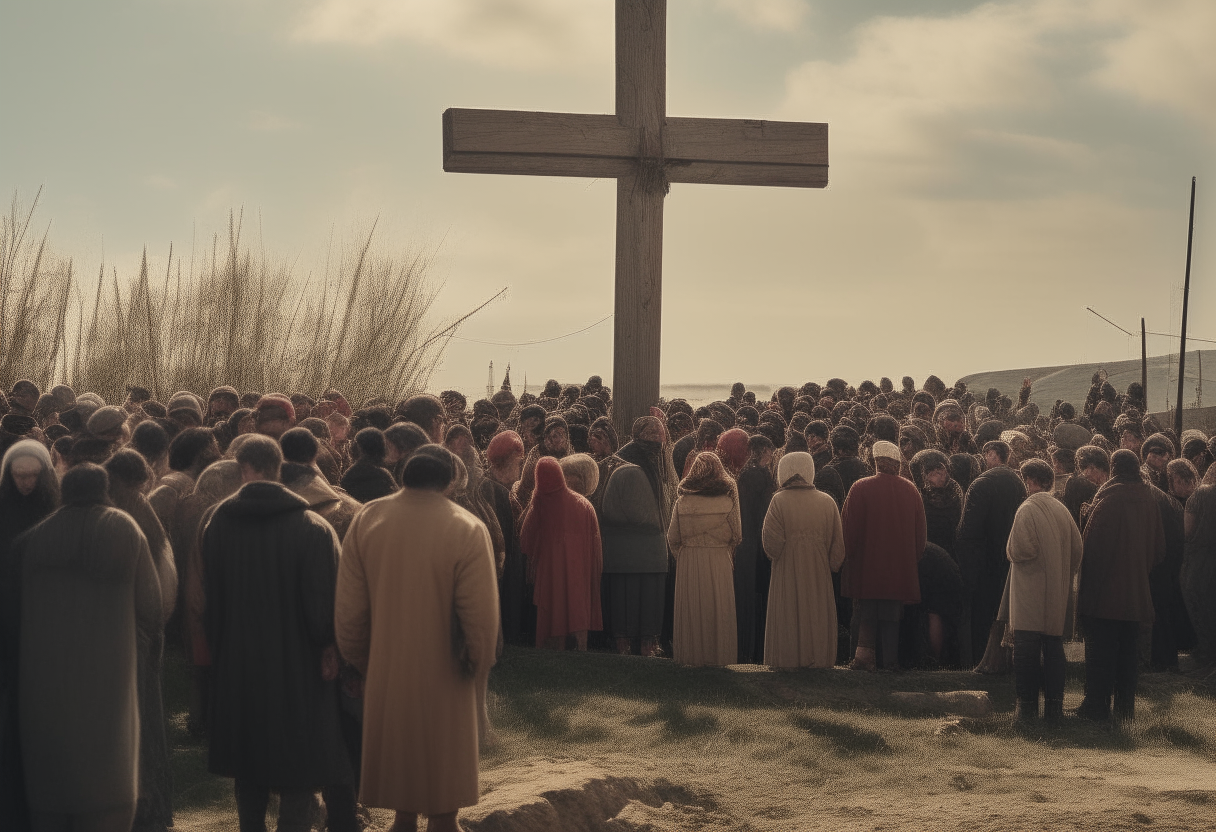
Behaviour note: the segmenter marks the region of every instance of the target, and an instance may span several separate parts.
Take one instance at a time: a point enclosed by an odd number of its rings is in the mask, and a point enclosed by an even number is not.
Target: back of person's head
[[[354,443],[360,458],[366,459],[375,464],[381,463],[386,455],[386,443],[384,433],[376,427],[367,427],[358,432],[355,437]]]
[[[1111,472],[1112,476],[1126,478],[1140,478],[1140,460],[1134,452],[1126,449],[1118,449],[1110,457]]]
[[[451,484],[456,474],[453,455],[439,445],[422,445],[407,461],[402,474],[402,485],[410,489],[429,490],[443,492]]]
[[[1093,445],[1086,445],[1076,450],[1076,470],[1083,472],[1090,467],[1095,467],[1104,472],[1110,473],[1110,456],[1103,448]]]
[[[194,467],[203,456],[219,456],[209,453],[215,442],[213,433],[209,428],[194,427],[183,430],[174,437],[169,447],[169,466],[172,471],[185,471]],[[215,460],[208,458],[207,463]]]
[[[1011,452],[1009,444],[1001,440],[993,440],[986,442],[983,446],[982,451],[986,456],[990,451],[995,453],[1002,464],[1007,463]]]
[[[1076,451],[1068,448],[1056,447],[1051,452],[1052,460],[1060,467],[1063,472],[1071,474],[1076,470]]]
[[[411,421],[394,423],[384,433],[384,437],[387,442],[392,444],[401,457],[407,457],[414,453],[417,449],[429,443],[430,439],[422,427]]]
[[[1054,473],[1051,467],[1045,462],[1036,458],[1025,461],[1019,468],[1023,480],[1035,482],[1042,491],[1051,491],[1054,485]]]
[[[278,481],[283,460],[282,452],[278,443],[270,437],[258,434],[249,434],[236,453],[236,460],[243,470],[248,468],[263,480]]]
[[[109,504],[108,491],[109,480],[106,470],[98,465],[86,462],[75,466],[65,473],[61,484],[62,500],[64,505],[82,505]]]
[[[288,462],[303,465],[311,465],[316,459],[319,449],[319,444],[316,437],[308,430],[302,427],[297,427],[284,432],[279,441],[283,459]]]
[[[428,431],[436,417],[446,417],[446,411],[440,399],[430,394],[418,394],[407,399],[399,404],[396,409],[396,415],[398,419],[413,423]]]
[[[111,486],[117,486],[132,490],[139,490],[151,479],[152,473],[144,457],[136,451],[129,449],[123,449],[118,451],[105,462],[104,467],[107,473]]]
[[[154,421],[148,420],[138,424],[132,434],[131,447],[140,454],[151,464],[162,458],[168,451],[170,440],[169,436],[161,426]]]

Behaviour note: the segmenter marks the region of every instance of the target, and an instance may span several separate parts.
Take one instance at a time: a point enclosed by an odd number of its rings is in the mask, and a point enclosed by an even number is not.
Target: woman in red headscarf
[[[520,541],[534,582],[533,599],[537,609],[536,645],[564,650],[567,634],[574,634],[579,650],[586,650],[588,630],[602,630],[600,591],[602,553],[597,517],[589,501],[567,488],[560,463],[552,457],[542,457],[537,462],[533,495],[523,519]]]

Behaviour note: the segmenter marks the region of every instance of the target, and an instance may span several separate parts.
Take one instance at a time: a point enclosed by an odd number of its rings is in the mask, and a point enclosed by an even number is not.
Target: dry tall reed
[[[456,318],[434,321],[430,311],[442,285],[428,279],[435,251],[426,248],[395,257],[375,249],[375,224],[357,247],[331,255],[321,275],[295,280],[290,266],[253,253],[242,237],[241,215],[231,214],[225,248],[216,235],[206,257],[191,254],[188,263],[171,249],[164,274],[149,272],[146,250],[137,276],[124,280],[102,264],[95,284],[84,290],[73,279],[72,264],[48,257],[46,233],[40,239],[30,234],[34,208],[23,214],[15,197],[0,240],[0,384],[7,388],[18,378],[30,378],[43,388],[64,381],[80,392],[90,389],[109,401],[121,401],[129,384],[147,387],[161,402],[180,389],[202,394],[222,384],[260,392],[304,392],[317,396],[332,386],[356,404],[376,399],[397,400],[425,388],[450,338],[466,320],[503,293]]]

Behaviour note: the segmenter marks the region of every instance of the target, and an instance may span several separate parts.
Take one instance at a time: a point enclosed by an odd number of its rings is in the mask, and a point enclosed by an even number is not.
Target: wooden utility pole
[[[1142,316],[1141,321],[1141,339],[1142,343],[1141,380],[1143,391],[1145,406],[1145,416],[1148,412],[1148,404],[1149,400],[1148,393],[1147,351],[1146,342],[1146,331],[1145,320]]]
[[[666,0],[616,0],[616,114],[606,115],[451,109],[443,114],[443,170],[450,172],[586,177],[617,180],[613,419],[621,438],[629,436],[633,421],[658,400],[662,317],[662,250],[664,199],[671,183],[719,184],[822,188],[828,183],[828,125],[819,123],[667,117],[665,113],[665,42]]]
[[[1177,402],[1174,427],[1176,436],[1181,437],[1183,421],[1183,400],[1184,394],[1186,338],[1192,253],[1195,197],[1196,191],[1196,179],[1193,175],[1190,197],[1190,203],[1188,229],[1188,238],[1184,284],[1184,293],[1182,311]]]

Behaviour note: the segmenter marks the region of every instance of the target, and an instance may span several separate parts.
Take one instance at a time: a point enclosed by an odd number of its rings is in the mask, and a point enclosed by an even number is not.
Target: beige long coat
[[[1067,607],[1073,577],[1080,566],[1084,549],[1081,536],[1067,508],[1049,492],[1038,492],[1029,496],[1017,510],[1007,544],[1007,557],[1011,564],[1009,580],[1009,625],[1011,629],[1041,632],[1046,635],[1061,636],[1064,632]]]
[[[743,537],[737,498],[731,495],[709,497],[687,494],[678,498],[673,509],[668,534],[668,542],[677,561],[673,637],[673,659],[678,663],[690,665],[727,665],[737,661],[737,635],[733,570],[733,552]]]
[[[437,492],[407,489],[366,504],[354,519],[344,540],[337,584],[335,618],[337,643],[344,658],[365,675],[361,801],[366,805],[428,815],[447,813],[478,803],[479,705],[495,655],[499,613],[495,564],[489,533],[476,517]]]
[[[762,548],[772,562],[765,635],[764,664],[779,668],[808,667],[831,667],[835,662],[837,650],[837,618],[831,573],[840,569],[846,557],[840,514],[833,498],[815,488],[798,485],[786,487],[773,496],[762,529]]]

